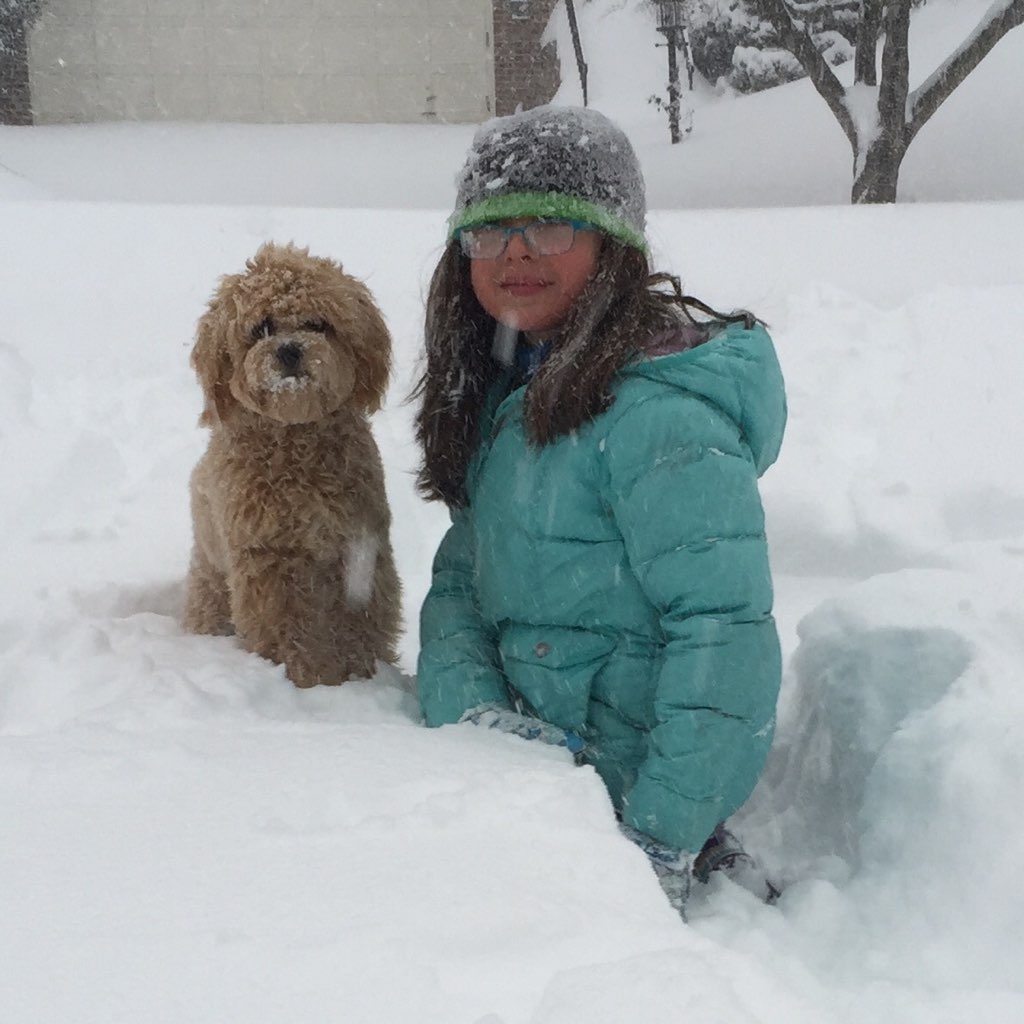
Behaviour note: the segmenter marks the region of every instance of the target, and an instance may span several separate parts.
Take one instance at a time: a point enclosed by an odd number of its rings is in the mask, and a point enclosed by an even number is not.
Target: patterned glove
[[[585,743],[579,735],[562,729],[541,719],[519,713],[495,704],[485,704],[471,709],[463,714],[459,721],[472,723],[485,728],[496,729],[501,732],[515,735],[527,740],[538,740],[549,745],[565,747],[570,753],[576,755],[584,749]]]
[[[665,845],[651,836],[621,822],[619,827],[622,834],[641,849],[647,856],[662,888],[673,908],[685,919],[685,906],[690,893],[691,882],[690,853]]]

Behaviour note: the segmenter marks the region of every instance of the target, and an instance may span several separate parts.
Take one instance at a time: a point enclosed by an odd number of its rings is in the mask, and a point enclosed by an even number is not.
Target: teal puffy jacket
[[[418,688],[427,724],[455,723],[467,710],[484,703],[523,708],[586,739],[585,761],[595,766],[625,822],[669,845],[693,851],[748,797],[760,773],[771,741],[781,670],[763,515],[756,480],[778,455],[786,417],[783,381],[771,340],[763,328],[732,324],[699,346],[639,360],[618,372],[613,406],[577,431],[539,449],[528,444],[521,415],[525,387],[512,391],[489,416],[467,479],[469,506],[457,512],[435,558],[432,586],[422,609]]]

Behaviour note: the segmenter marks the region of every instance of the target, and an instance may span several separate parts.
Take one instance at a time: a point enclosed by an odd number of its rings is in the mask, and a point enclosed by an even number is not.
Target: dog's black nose
[[[302,358],[302,350],[299,345],[292,343],[286,343],[279,346],[276,351],[276,356],[286,376],[292,376],[296,375]]]

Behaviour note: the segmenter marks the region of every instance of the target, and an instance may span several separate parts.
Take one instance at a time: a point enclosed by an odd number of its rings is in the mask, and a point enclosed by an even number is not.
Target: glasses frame
[[[541,256],[563,255],[571,250],[575,244],[576,232],[583,230],[599,230],[596,226],[589,222],[558,218],[556,219],[536,219],[525,225],[509,226],[496,223],[482,223],[457,229],[454,233],[454,239],[459,242],[463,254],[470,259],[496,259],[504,255],[512,236],[518,234],[522,236],[525,245],[531,254]],[[569,225],[573,230],[572,238],[567,248],[554,252],[542,252],[530,238],[528,232],[537,227],[545,225]],[[499,251],[492,256],[474,256],[469,250],[465,235],[484,229],[490,231],[499,231],[503,233],[503,243]]]

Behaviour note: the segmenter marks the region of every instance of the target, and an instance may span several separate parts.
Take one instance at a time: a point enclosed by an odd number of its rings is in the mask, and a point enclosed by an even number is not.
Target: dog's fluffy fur
[[[192,360],[206,400],[200,423],[211,428],[209,447],[191,475],[194,544],[186,591],[185,628],[200,634],[237,634],[248,649],[285,666],[289,678],[300,687],[372,676],[376,660],[395,661],[400,614],[400,587],[389,538],[390,520],[380,456],[367,417],[381,406],[390,371],[390,335],[368,289],[333,262],[294,247],[266,244],[247,262],[245,273],[224,277],[199,322]]]

